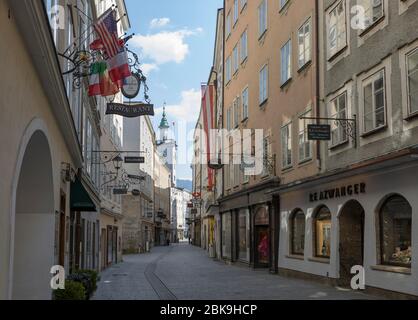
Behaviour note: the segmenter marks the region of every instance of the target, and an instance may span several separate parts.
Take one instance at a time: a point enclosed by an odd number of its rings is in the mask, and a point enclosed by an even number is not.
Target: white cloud
[[[201,90],[190,89],[182,92],[181,95],[181,100],[179,104],[175,105],[166,105],[166,111],[169,116],[178,119],[176,120],[181,120],[191,122],[195,122],[199,115],[201,103]],[[162,114],[162,108],[156,110],[156,114]]]
[[[159,70],[158,66],[156,64],[150,63],[143,63],[145,64],[141,64],[141,69],[146,77],[147,76],[151,73],[151,72],[155,70]]]
[[[185,42],[185,38],[202,32],[201,27],[194,30],[185,29],[174,31],[163,31],[158,33],[145,35],[136,35],[131,41],[133,45],[141,50],[143,57],[152,60],[155,64],[159,65],[170,62],[181,63],[189,53],[189,45]]]
[[[168,18],[155,18],[151,20],[150,24],[150,28],[160,28],[165,26],[169,24],[170,23],[170,19]]]

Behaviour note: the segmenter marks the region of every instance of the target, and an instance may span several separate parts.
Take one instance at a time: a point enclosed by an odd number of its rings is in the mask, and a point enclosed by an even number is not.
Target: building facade
[[[321,94],[323,101],[321,105],[321,117],[335,119],[341,118],[349,121],[323,121],[331,126],[331,141],[321,143],[321,175],[286,186],[279,192],[281,199],[281,223],[279,267],[283,273],[303,273],[345,286],[350,286],[352,266],[364,266],[365,284],[368,289],[380,292],[413,295],[418,296],[416,263],[418,252],[417,220],[416,180],[417,124],[416,116],[418,95],[417,84],[418,38],[417,27],[418,3],[414,1],[363,1],[365,20],[353,19],[353,1],[323,1],[320,6]]]
[[[192,198],[191,193],[186,190],[181,188],[177,188],[173,187],[171,190],[171,205],[172,221],[173,225],[176,229],[175,239],[172,240],[175,242],[183,241],[188,239],[188,233],[186,219],[189,210],[188,205]]]
[[[123,250],[128,253],[148,252],[154,245],[155,236],[154,213],[154,185],[155,181],[154,174],[154,154],[157,152],[155,134],[150,118],[146,116],[135,119],[124,119],[124,152],[135,152],[129,154],[135,156],[140,156],[145,158],[145,162],[141,164],[123,164],[126,174],[139,177],[139,179],[130,179],[131,183],[129,189],[129,195],[123,197],[124,226],[123,241]],[[132,195],[133,190],[139,190],[139,195]]]
[[[264,267],[277,272],[279,224],[279,196],[268,192],[283,183],[289,183],[314,175],[318,172],[318,154],[316,145],[308,140],[306,126],[308,121],[303,118],[315,117],[318,108],[316,71],[318,67],[314,46],[316,27],[315,1],[232,1],[225,1],[225,43],[224,76],[223,128],[230,132],[224,142],[229,154],[223,168],[224,184],[220,206],[222,230],[222,256],[226,261],[240,262],[256,267]],[[255,174],[247,175],[244,168],[258,162],[260,167]],[[241,148],[235,149],[236,145],[242,146],[251,145],[251,155],[242,153]]]

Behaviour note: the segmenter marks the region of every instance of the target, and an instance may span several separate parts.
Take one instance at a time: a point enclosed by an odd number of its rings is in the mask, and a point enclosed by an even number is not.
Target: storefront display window
[[[381,263],[387,265],[394,265],[398,266],[411,267],[412,253],[412,234],[411,230],[412,224],[412,209],[409,203],[401,196],[394,196],[389,198],[381,208],[380,217],[381,249]]]
[[[318,211],[315,218],[315,226],[316,256],[323,258],[330,258],[331,249],[330,251],[331,243],[331,213],[327,207],[323,206]]]
[[[304,255],[305,230],[305,217],[304,212],[300,210],[296,210],[291,217],[291,254],[298,255]]]
[[[231,213],[226,213],[222,215],[222,257],[225,258],[231,259]]]
[[[245,261],[249,262],[249,211],[247,210],[241,210],[239,213],[238,229],[239,253],[239,259]]]

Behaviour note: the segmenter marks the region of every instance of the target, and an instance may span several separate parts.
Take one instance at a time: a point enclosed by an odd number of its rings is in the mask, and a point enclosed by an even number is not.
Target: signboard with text
[[[331,125],[311,124],[309,125],[308,126],[308,140],[313,141],[330,141],[331,139]]]
[[[154,116],[154,105],[150,104],[145,104],[141,103],[135,104],[108,103],[107,106],[106,114],[108,115],[113,114],[119,115],[124,117],[133,118],[148,115],[150,116]]]
[[[145,162],[145,157],[125,157],[124,160],[126,164],[144,164]]]

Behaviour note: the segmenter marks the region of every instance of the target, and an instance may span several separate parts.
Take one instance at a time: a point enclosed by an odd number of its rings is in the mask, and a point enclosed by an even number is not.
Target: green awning
[[[96,207],[90,196],[84,187],[81,181],[77,178],[76,177],[76,181],[71,183],[71,184],[70,207],[72,211],[76,211],[93,212],[97,211]]]

